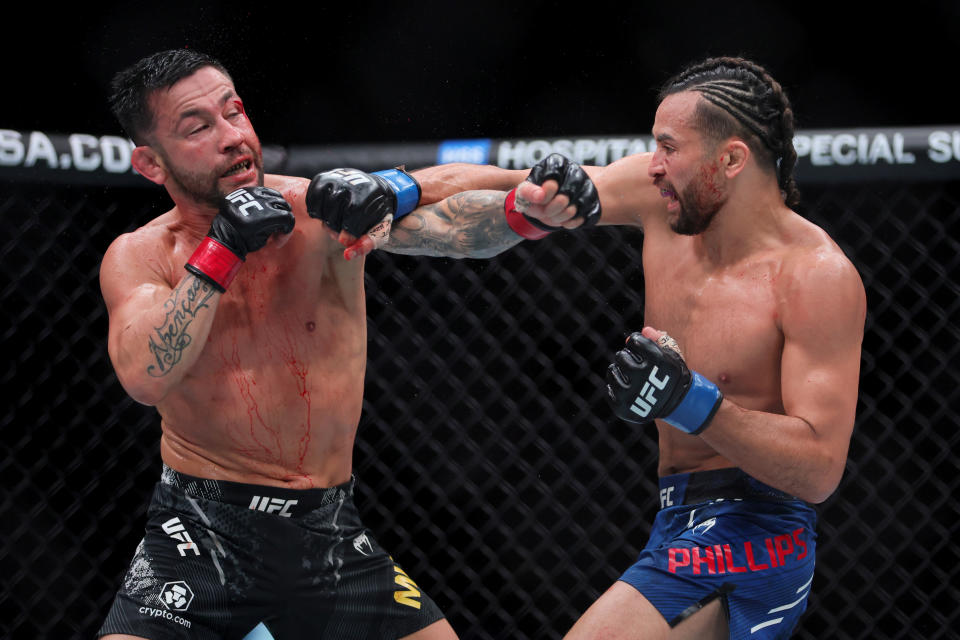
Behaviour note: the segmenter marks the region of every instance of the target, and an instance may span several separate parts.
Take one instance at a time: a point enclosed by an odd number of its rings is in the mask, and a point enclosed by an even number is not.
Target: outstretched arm
[[[653,153],[643,153],[628,156],[602,167],[588,166],[582,167],[592,180],[599,194],[602,210],[598,225],[624,225],[644,228],[648,231],[661,228],[666,230],[666,203],[653,183],[653,179],[649,174],[649,168]],[[554,198],[563,198],[555,191],[530,183],[521,183],[518,189],[518,197],[529,203],[546,207],[554,206]],[[571,228],[579,223],[564,226]]]
[[[594,185],[582,168],[559,154],[554,154],[536,163],[525,180],[532,184],[543,185],[543,192],[552,196],[547,207],[527,202],[518,197],[516,189],[506,193],[498,191],[472,191],[456,195],[439,203],[418,209],[394,224],[389,241],[383,246],[388,250],[405,253],[483,258],[493,256],[525,239],[540,239],[557,230],[579,227],[584,220],[587,225],[595,224],[600,215],[600,205]]]
[[[307,192],[306,203],[311,216],[322,220],[327,231],[346,247],[344,255],[348,260],[381,247],[392,252],[422,255],[483,258],[495,255],[525,239],[539,239],[558,229],[578,227],[584,220],[593,225],[600,216],[600,205],[593,183],[581,167],[558,154],[552,154],[535,165],[525,179],[543,187],[539,192],[546,204],[531,203],[520,197],[516,188],[509,192],[485,190],[467,191],[416,209],[420,186],[410,174],[396,170],[369,174],[352,169],[338,169],[319,174],[312,180]]]
[[[393,253],[462,258],[489,258],[521,242],[524,238],[513,231],[507,223],[504,213],[504,205],[507,194],[501,191],[470,191],[452,196],[437,203],[418,208],[397,222],[390,231],[389,241],[381,248]]]
[[[462,163],[451,163],[425,168],[410,173],[418,181],[421,189],[420,206],[436,203],[453,195],[468,191],[483,190],[508,191],[516,186],[527,177],[529,170],[510,170],[488,165],[481,165]]]

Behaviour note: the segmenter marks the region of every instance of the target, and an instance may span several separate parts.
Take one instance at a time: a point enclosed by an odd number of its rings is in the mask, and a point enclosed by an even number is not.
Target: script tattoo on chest
[[[154,328],[155,334],[149,337],[149,348],[156,361],[147,367],[147,373],[154,377],[161,377],[167,374],[180,360],[185,349],[190,345],[192,338],[189,332],[190,325],[201,309],[208,307],[207,302],[215,291],[211,285],[198,278],[192,278],[176,288],[163,307],[166,313],[164,321],[160,326]]]

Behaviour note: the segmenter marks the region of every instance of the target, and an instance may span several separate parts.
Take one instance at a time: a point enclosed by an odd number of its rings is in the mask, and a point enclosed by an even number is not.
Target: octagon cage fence
[[[656,432],[616,420],[604,399],[604,369],[626,335],[644,324],[640,231],[605,226],[524,243],[490,260],[454,260],[373,253],[367,263],[369,362],[355,456],[359,507],[368,527],[423,589],[433,596],[463,638],[558,638],[639,554],[658,506]],[[107,320],[98,282],[98,265],[110,240],[145,223],[171,206],[165,193],[130,170],[130,141],[107,136],[0,130],[0,301],[3,334],[0,547],[0,636],[7,638],[93,638],[143,532],[146,506],[160,471],[158,414],[128,398],[114,375],[106,350]],[[862,274],[868,301],[857,423],[842,484],[819,511],[819,554],[810,603],[794,638],[957,638],[960,575],[958,467],[958,271],[960,207],[960,125],[936,127],[800,131],[796,139],[803,214],[834,237]],[[374,171],[403,163],[410,169],[454,160],[524,168],[554,150],[585,164],[602,164],[651,147],[649,136],[531,140],[459,140],[403,145],[265,148],[267,171],[305,176],[340,165]]]

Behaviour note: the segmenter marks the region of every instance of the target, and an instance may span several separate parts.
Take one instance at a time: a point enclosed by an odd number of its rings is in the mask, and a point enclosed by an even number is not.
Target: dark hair
[[[109,102],[111,110],[126,134],[138,144],[147,144],[146,136],[153,128],[153,116],[149,103],[149,97],[154,91],[171,87],[177,82],[204,67],[214,67],[230,79],[229,73],[221,63],[210,56],[188,49],[175,49],[155,53],[140,60],[115,75],[111,84],[112,91]]]
[[[663,84],[659,94],[660,102],[669,95],[689,90],[699,92],[703,98],[698,104],[695,116],[695,123],[699,131],[712,140],[719,142],[735,135],[743,138],[761,164],[768,164],[774,170],[787,207],[797,207],[801,198],[794,177],[797,155],[793,145],[794,129],[794,116],[789,100],[782,88],[763,67],[746,59],[733,57],[717,57],[690,66]]]

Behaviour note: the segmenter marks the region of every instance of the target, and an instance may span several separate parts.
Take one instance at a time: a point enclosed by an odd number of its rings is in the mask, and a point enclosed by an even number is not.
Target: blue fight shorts
[[[686,609],[717,594],[722,595],[728,616],[731,639],[760,639],[789,638],[806,606],[814,573],[816,537],[816,512],[809,504],[757,481],[740,470],[732,468],[660,477],[661,508],[655,520],[649,541],[636,562],[619,578],[641,592],[673,627],[682,619]]]

